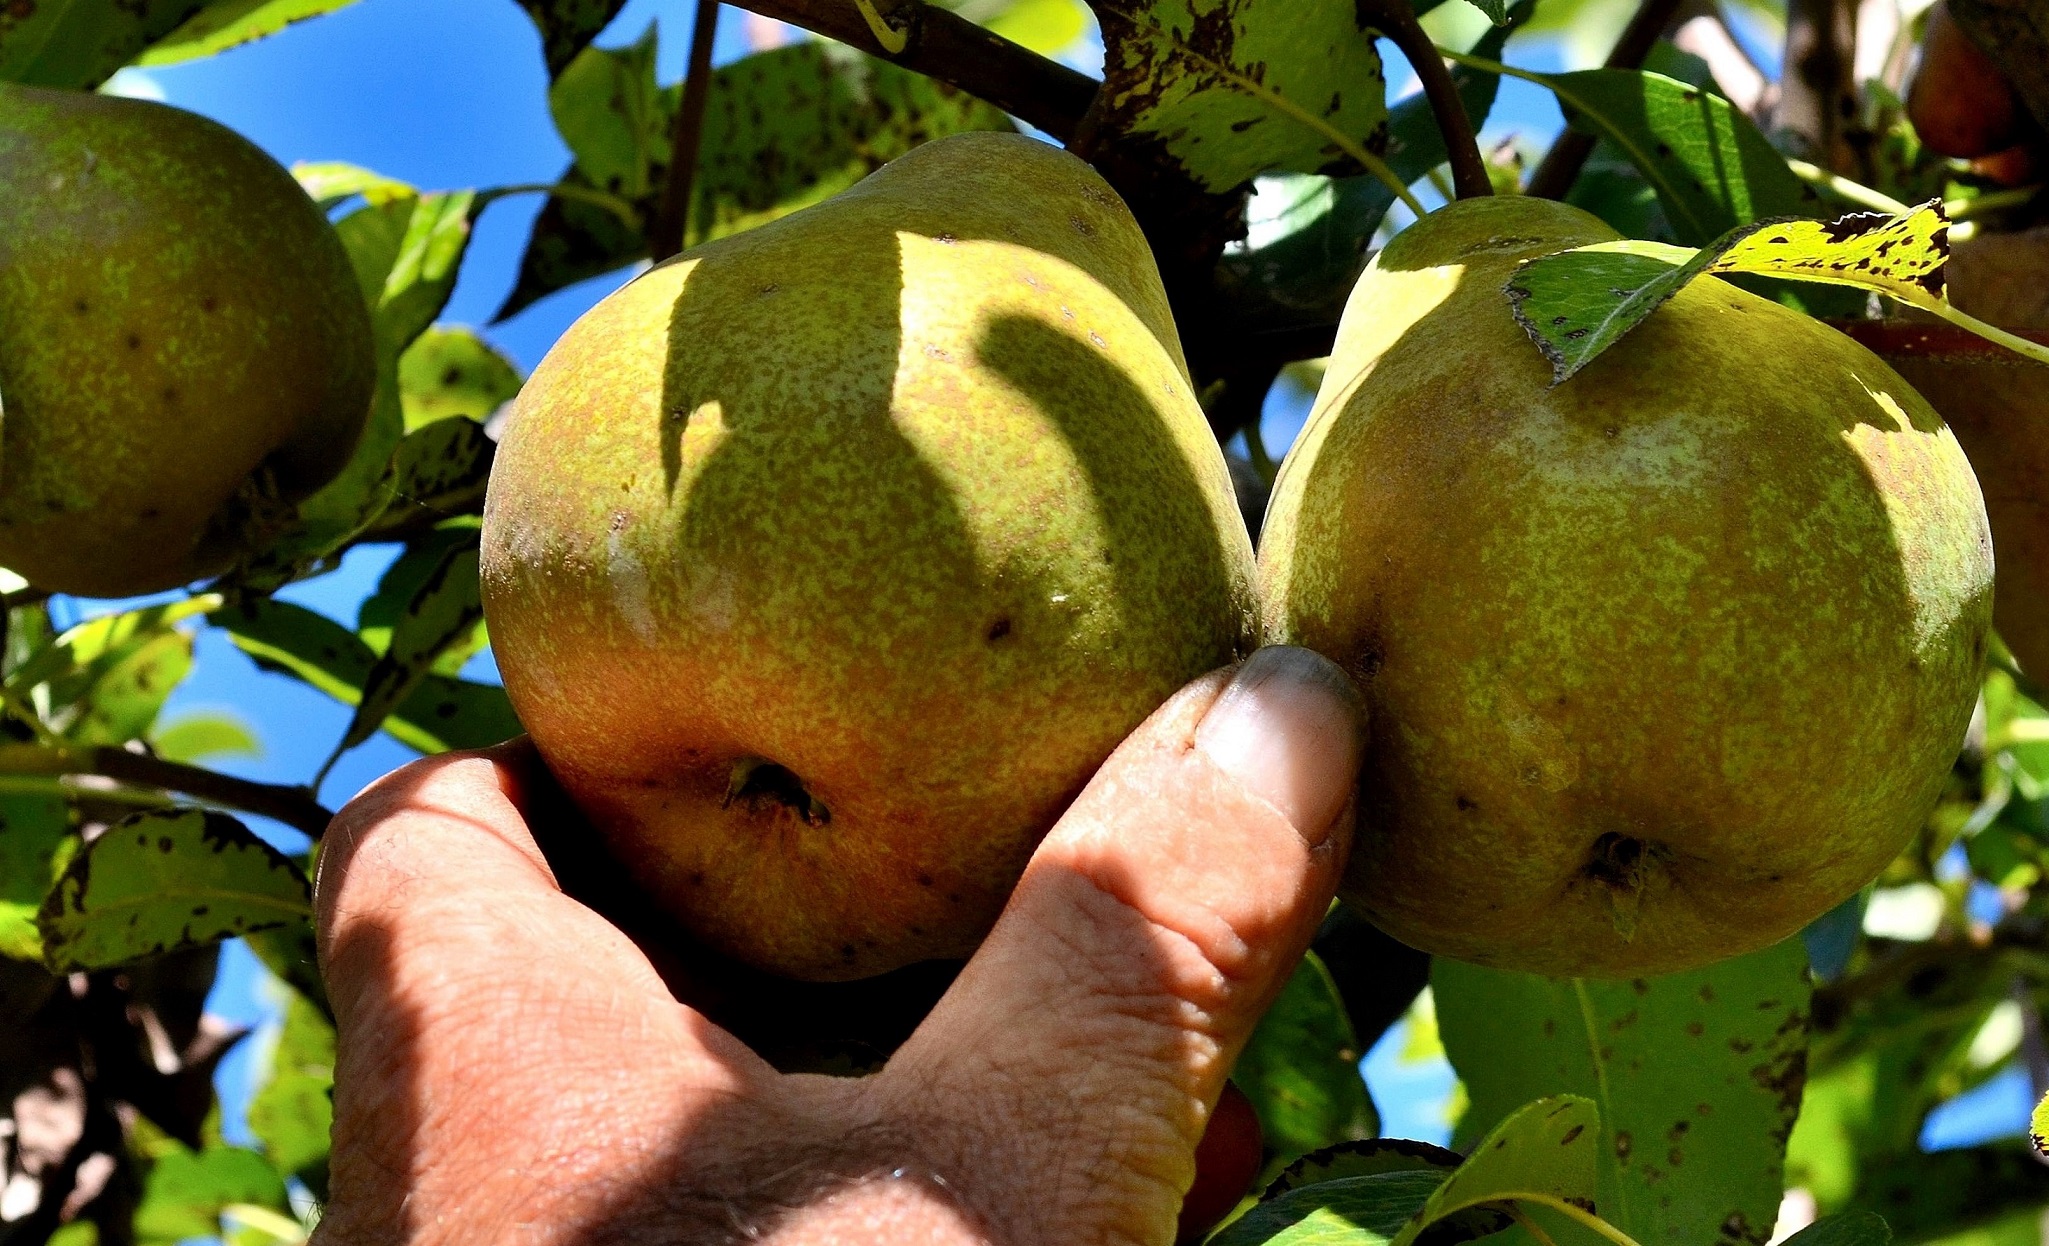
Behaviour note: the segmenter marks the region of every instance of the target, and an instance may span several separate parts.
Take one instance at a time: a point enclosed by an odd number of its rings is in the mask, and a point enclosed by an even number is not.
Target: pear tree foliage
[[[0,1245],[304,1241],[326,1188],[335,1026],[313,956],[309,883],[323,817],[313,773],[296,785],[253,784],[231,773],[261,742],[235,708],[165,713],[166,699],[224,644],[347,710],[335,756],[381,733],[422,754],[491,745],[521,731],[501,689],[474,671],[489,642],[478,604],[477,534],[497,419],[522,382],[486,329],[440,322],[482,212],[505,197],[543,195],[501,315],[650,258],[649,230],[677,179],[673,143],[686,92],[656,74],[657,29],[614,30],[623,0],[520,0],[568,162],[547,186],[419,186],[338,162],[294,170],[342,239],[376,328],[379,385],[356,457],[222,577],[155,600],[86,609],[7,576],[0,590]],[[1235,1076],[1263,1120],[1267,1165],[1237,1214],[1208,1239],[1226,1246],[1433,1246],[1480,1239],[1524,1246],[1763,1246],[1778,1227],[1797,1246],[2036,1242],[2049,1197],[2049,1099],[2027,1133],[1932,1151],[1922,1141],[1955,1099],[2018,1084],[2049,1091],[2040,1006],[2049,971],[2049,695],[1995,648],[1973,732],[1919,838],[1864,894],[1778,947],[1670,978],[1614,982],[1543,979],[1425,958],[1334,915],[1241,1058]],[[1148,229],[1218,433],[1244,449],[1254,501],[1273,476],[1256,417],[1269,385],[1300,386],[1368,255],[1398,226],[1396,187],[1442,198],[1447,145],[1432,99],[1389,94],[1394,64],[1364,8],[1343,0],[952,0],[941,6],[990,31],[986,64],[947,64],[813,37],[752,52],[714,70],[682,219],[686,246],[742,232],[831,196],[917,144],[962,131],[1017,126],[991,97],[1046,78],[1045,53],[1101,45],[1101,88],[1062,134],[1104,170]],[[1942,290],[1952,213],[1976,217],[1989,183],[1923,149],[1903,115],[1898,77],[1858,84],[1859,166],[1817,171],[1728,95],[1704,61],[1662,40],[1641,67],[1595,67],[1632,7],[1593,0],[1419,4],[1501,190],[1515,190],[1539,150],[1487,122],[1504,76],[1546,93],[1594,149],[1567,195],[1628,238],[1528,262],[1503,293],[1562,384],[1690,279],[1735,279],[1816,314],[1860,315],[1868,293],[1957,321]],[[119,71],[205,59],[346,7],[354,0],[18,0],[0,7],[0,82],[90,91]],[[1459,1078],[1449,1147],[1384,1135],[1399,1118],[1369,1092],[1359,1062],[1384,1042],[1396,1063],[1446,1059]],[[223,1034],[201,1018],[225,939],[242,939],[282,1000],[281,1022],[264,1035]],[[280,597],[359,548],[385,551],[389,570],[351,618]],[[225,1141],[211,1079],[238,1042],[258,1064],[245,1145]],[[29,1102],[75,1140],[56,1168],[11,1145]],[[851,1073],[888,1054],[867,1037],[787,1062]],[[830,0],[761,0],[766,15],[838,28]],[[1729,10],[1768,32],[1785,22],[1785,4],[1747,0]],[[665,33],[681,38],[685,7],[669,6]]]

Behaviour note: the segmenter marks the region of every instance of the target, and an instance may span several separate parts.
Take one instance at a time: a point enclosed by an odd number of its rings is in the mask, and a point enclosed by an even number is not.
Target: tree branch
[[[885,46],[854,0],[741,0],[739,7],[819,33],[982,98],[1064,143],[1071,140],[1100,83],[949,12],[918,0],[881,0],[871,5],[896,50]]]
[[[1375,24],[1392,40],[1417,73],[1444,141],[1456,196],[1461,199],[1491,196],[1494,190],[1470,120],[1456,84],[1427,31],[1419,23],[1409,0],[1373,0],[1360,6]]]
[[[717,29],[720,0],[698,0],[693,29],[689,64],[673,132],[671,158],[663,194],[648,233],[652,262],[659,263],[683,250],[692,188],[701,146],[703,123],[712,75],[711,57]]]
[[[1596,144],[1594,136],[1568,126],[1560,135],[1530,178],[1525,192],[1536,197],[1562,199],[1570,190]],[[1643,0],[1603,64],[1608,68],[1639,69],[1680,6],[1680,0]]]
[[[257,782],[110,746],[82,746],[0,743],[0,774],[31,775],[96,775],[121,782],[175,791],[234,810],[274,819],[318,839],[334,816],[306,788]]]

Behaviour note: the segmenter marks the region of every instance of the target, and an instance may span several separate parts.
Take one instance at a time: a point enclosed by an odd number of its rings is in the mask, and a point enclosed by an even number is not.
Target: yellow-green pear
[[[1869,881],[1909,840],[1939,794],[1972,711],[1991,610],[1992,555],[1980,491],[1956,442],[1928,406],[1877,357],[1824,325],[1715,279],[1696,280],[1582,372],[1558,387],[1502,293],[1518,261],[1616,235],[1592,216],[1552,201],[1509,197],[1454,203],[1395,237],[1352,293],[1311,419],[1283,467],[1262,535],[1260,583],[1269,639],[1311,646],[1339,661],[1364,688],[1376,735],[1362,778],[1359,828],[1342,894],[1395,937],[1435,954],[1548,975],[1624,976],[1675,971],[1765,946],[1791,934]]]
[[[601,303],[559,340],[516,399],[491,478],[482,535],[484,603],[507,692],[552,770],[641,882],[703,939],[747,962],[793,976],[837,980],[971,951],[992,922],[1037,842],[1114,746],[1182,683],[1241,654],[1256,638],[1251,551],[1223,460],[1196,403],[1151,252],[1120,198],[1082,161],[1023,136],[977,132],[928,143],[827,202],[659,265]]]
[[[319,209],[276,162],[232,131],[186,111],[138,100],[0,84],[0,562],[42,589],[116,597],[169,588],[219,571],[346,463],[365,422],[376,375],[370,319],[347,255]]]
[[[2049,677],[2049,368],[1965,335],[1948,325],[1935,325],[1929,332],[1939,343],[1963,337],[1969,351],[1879,351],[1931,403],[1955,430],[1984,491],[1999,570],[1995,623],[2001,637],[2025,671],[2039,681]],[[1976,317],[2009,329],[2049,330],[2049,228],[2014,234],[1980,234],[1955,244],[1946,272],[1949,299],[1955,306]],[[1890,338],[1912,337],[1913,326],[1899,323],[1883,326]]]

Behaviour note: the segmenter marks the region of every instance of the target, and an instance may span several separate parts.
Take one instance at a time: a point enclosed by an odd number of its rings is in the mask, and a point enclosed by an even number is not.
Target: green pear
[[[367,417],[375,376],[372,325],[347,255],[318,207],[274,161],[232,131],[196,115],[151,102],[0,84],[0,431],[0,562],[46,590],[118,597],[169,588],[224,569],[346,463]]]
[[[1822,324],[1715,279],[1696,280],[1577,376],[1558,387],[1502,293],[1519,260],[1617,236],[1592,216],[1552,201],[1508,197],[1455,203],[1396,236],[1355,286],[1309,423],[1283,466],[1261,538],[1261,594],[1269,640],[1312,646],[1340,662],[1364,688],[1376,736],[1362,776],[1359,829],[1341,893],[1396,938],[1436,954],[1544,975],[1613,977],[1676,971],[1772,944],[1855,892],[1906,846],[1939,795],[1973,708],[1991,611],[1992,553],[1979,489],[1957,443],[1926,404],[1877,357]]]
[[[2049,368],[2006,351],[1987,351],[1982,342],[1966,337],[1970,352],[1879,353],[1925,396],[1951,426],[1970,459],[1984,492],[1999,568],[1995,628],[2023,669],[2039,681],[2049,676],[2049,492]],[[1969,314],[2009,329],[2049,330],[2049,228],[2014,234],[1979,234],[1955,245],[1946,272],[1950,302]],[[1938,341],[1963,335],[1947,325],[1932,330]]]
[[[749,963],[800,978],[845,979],[971,951],[993,921],[1037,842],[1117,743],[1182,683],[1243,653],[1257,638],[1251,550],[1223,459],[1200,413],[1148,245],[1119,197],[1081,160],[1019,135],[971,133],[925,144],[831,200],[659,265],[601,303],[557,342],[516,399],[490,481],[482,536],[484,603],[505,688],[547,762],[619,858],[696,935]]]

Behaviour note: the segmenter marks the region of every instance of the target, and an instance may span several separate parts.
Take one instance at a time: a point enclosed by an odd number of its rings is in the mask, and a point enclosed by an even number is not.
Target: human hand
[[[1193,1151],[1238,1052],[1312,937],[1344,866],[1363,731],[1356,692],[1335,665],[1303,649],[1271,648],[1178,692],[1115,752],[1040,846],[994,930],[936,1007],[879,1073],[861,1079],[782,1074],[671,992],[645,952],[606,918],[564,893],[525,820],[544,775],[525,744],[417,762],[372,786],[341,812],[325,842],[316,890],[322,961],[339,1027],[330,1201],[315,1240],[323,1246],[401,1243],[1168,1243],[1193,1172]]]

